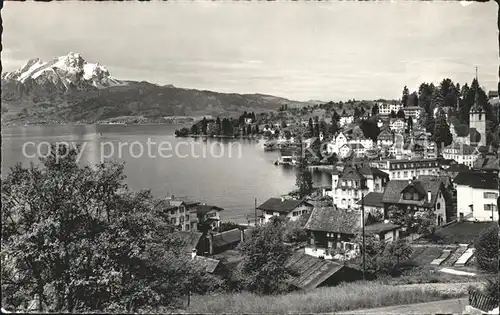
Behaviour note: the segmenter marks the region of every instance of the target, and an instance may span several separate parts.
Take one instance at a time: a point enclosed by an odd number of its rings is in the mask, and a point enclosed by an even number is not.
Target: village
[[[454,101],[445,93],[444,98],[455,107],[438,106],[431,109],[411,104],[406,87],[402,102],[372,102],[370,109],[365,102],[350,113],[343,109],[341,116],[327,104],[315,105],[305,109],[289,109],[285,106],[266,120],[271,115],[264,114],[256,119],[267,123],[255,124],[255,114],[244,114],[239,119],[247,127],[241,127],[235,137],[249,136],[261,133],[266,141],[263,150],[280,152],[275,164],[319,169],[331,175],[331,185],[311,188],[306,194],[294,192],[280,196],[272,196],[247,214],[247,224],[221,223],[224,209],[174,198],[166,202],[172,215],[172,225],[179,224],[180,228],[192,241],[188,249],[194,259],[205,261],[210,272],[217,273],[217,268],[225,264],[238,265],[238,245],[248,238],[253,227],[271,223],[275,217],[290,222],[298,222],[303,234],[291,242],[295,252],[287,263],[300,271],[292,283],[297,289],[305,290],[368,278],[359,259],[363,251],[360,235],[391,243],[404,240],[411,248],[407,261],[428,271],[468,278],[477,276],[474,241],[481,233],[498,222],[499,173],[498,142],[498,127],[499,107],[480,101],[481,88],[477,88],[469,108],[466,126],[460,119],[465,105],[459,94]],[[200,122],[200,128],[208,131],[218,129],[219,122],[209,121],[204,125]],[[197,228],[198,222],[207,222],[210,228],[203,230]],[[492,101],[499,95],[492,90],[487,97]],[[325,112],[332,116],[330,124],[325,122]],[[428,128],[429,119],[433,121],[433,129]],[[496,135],[490,135],[493,122]],[[297,119],[297,112],[307,118]],[[479,85],[476,77],[471,86]]]

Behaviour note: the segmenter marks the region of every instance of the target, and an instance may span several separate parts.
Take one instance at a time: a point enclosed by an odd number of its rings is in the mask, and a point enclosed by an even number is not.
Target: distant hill
[[[13,72],[2,74],[2,124],[17,123],[71,123],[82,122],[89,123],[121,117],[137,117],[157,121],[167,116],[194,116],[209,115],[216,116],[240,114],[245,111],[261,112],[279,109],[284,103],[290,106],[303,106],[308,104],[270,95],[254,94],[219,93],[210,91],[180,88],[169,85],[162,86],[146,82],[126,81],[113,78],[103,65],[89,63],[82,58],[80,54],[71,53],[48,62],[37,59],[31,59],[21,68]]]

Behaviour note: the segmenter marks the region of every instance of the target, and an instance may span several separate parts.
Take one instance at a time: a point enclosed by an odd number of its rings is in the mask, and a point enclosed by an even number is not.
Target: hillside
[[[306,104],[269,95],[255,94],[228,94],[175,87],[171,85],[161,86],[147,82],[124,81],[113,78],[102,65],[88,63],[78,54],[71,53],[66,56],[56,58],[46,64],[38,59],[29,60],[23,67],[13,72],[2,74],[2,124],[25,123],[91,123],[121,117],[136,117],[157,122],[168,116],[233,115],[248,111],[260,112],[279,109],[284,103],[294,106],[301,106]]]

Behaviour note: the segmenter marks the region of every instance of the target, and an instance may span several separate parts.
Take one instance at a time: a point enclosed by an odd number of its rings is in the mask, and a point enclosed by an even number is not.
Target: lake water
[[[111,160],[124,161],[128,185],[132,190],[150,189],[156,198],[171,195],[188,197],[225,208],[222,219],[226,221],[246,222],[246,216],[253,213],[255,197],[258,205],[273,196],[278,196],[294,189],[295,183],[295,172],[293,168],[273,165],[277,157],[277,152],[263,152],[262,141],[233,139],[222,141],[209,139],[205,142],[199,139],[185,138],[175,138],[172,133],[182,125],[62,125],[60,126],[18,126],[2,127],[2,178],[6,175],[10,167],[19,162],[27,166],[31,162],[38,163],[37,147],[43,155],[47,150],[47,143],[64,142],[82,143],[81,163],[98,163],[102,160]],[[315,172],[313,176],[316,185],[331,184],[331,177],[325,173]]]

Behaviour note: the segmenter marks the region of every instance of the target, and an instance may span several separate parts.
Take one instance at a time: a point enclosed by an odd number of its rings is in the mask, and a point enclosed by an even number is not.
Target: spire
[[[473,108],[472,106],[473,111],[477,112],[481,112],[483,111],[481,107],[479,106],[478,91],[480,87],[478,79],[478,68],[476,65],[476,80],[477,86],[475,90],[475,98]]]

